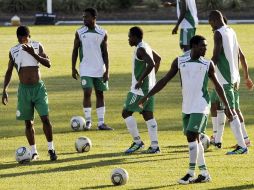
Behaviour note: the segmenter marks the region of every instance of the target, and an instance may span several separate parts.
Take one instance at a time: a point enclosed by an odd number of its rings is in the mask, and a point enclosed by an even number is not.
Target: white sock
[[[226,118],[224,111],[225,110],[217,110],[217,133],[215,137],[215,143],[222,143],[222,140],[224,129]]]
[[[98,126],[102,125],[103,123],[104,125],[104,119],[105,111],[105,107],[99,107],[101,108],[96,108],[97,115],[98,119]]]
[[[32,154],[37,153],[38,154],[36,146],[36,144],[32,145],[31,146],[31,154],[34,155]]]
[[[193,141],[195,142],[189,142],[189,168],[188,173],[193,176],[194,176],[196,163],[197,163],[198,154],[199,148],[198,150],[198,145],[197,141]]]
[[[213,136],[215,139],[217,132],[217,127],[218,129],[217,124],[217,117],[212,117],[212,122],[213,132]]]
[[[48,143],[48,150],[54,150],[54,146],[53,141],[49,142]]]
[[[150,136],[151,146],[153,148],[157,148],[158,146],[158,137],[157,133],[158,129],[156,120],[154,118],[152,119],[151,119],[147,121],[146,122],[148,130],[149,136]]]
[[[200,170],[201,174],[206,176],[207,175],[208,175],[207,167],[206,166],[204,154],[204,150],[203,146],[201,142],[199,142],[198,145],[198,150],[199,148],[198,154],[197,163]]]
[[[247,129],[246,131],[245,123],[243,122],[241,122],[241,128],[244,140],[248,140]]]
[[[126,125],[128,129],[128,130],[132,136],[133,137],[133,141],[136,143],[141,143],[141,138],[140,140],[139,132],[138,130],[136,121],[134,117],[132,116],[130,116],[126,118],[125,121]]]
[[[91,123],[91,114],[92,108],[83,108],[83,111],[85,118],[86,121],[90,121]]]
[[[243,148],[247,148],[246,147],[243,136],[241,129],[241,126],[240,121],[238,117],[238,116],[235,115],[233,121],[230,122],[230,126],[232,130],[236,140],[237,140],[237,144]]]

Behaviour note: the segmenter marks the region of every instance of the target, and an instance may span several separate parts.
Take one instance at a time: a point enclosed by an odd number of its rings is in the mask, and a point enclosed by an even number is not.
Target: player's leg
[[[225,124],[226,118],[226,116],[224,112],[223,105],[219,103],[220,105],[218,106],[217,115],[217,132],[215,138],[215,147],[220,149],[222,146],[222,139],[224,131]]]
[[[138,98],[139,96],[130,92],[129,92],[126,99],[123,110],[122,111],[122,116],[125,121],[127,128],[132,137],[133,141],[132,145],[124,152],[127,153],[132,153],[143,148],[144,148],[144,144],[141,139],[139,133],[139,131],[137,127],[137,123],[135,119],[132,115],[134,112],[138,112],[142,111],[138,106],[137,101],[138,103],[139,98]]]
[[[104,95],[104,91],[108,90],[108,82],[106,82],[104,83],[102,78],[94,78],[93,82],[94,82],[95,91],[96,97],[96,109],[98,120],[98,129],[101,130],[112,130],[114,129],[106,125],[104,120],[105,114],[105,106]]]
[[[33,99],[32,97],[34,104],[35,108],[40,116],[43,126],[43,130],[46,138],[47,140],[48,147],[48,151],[50,158],[52,161],[57,159],[57,155],[56,155],[54,147],[53,140],[52,126],[49,120],[49,116],[48,98],[45,86],[43,82],[42,81],[38,83],[34,90]]]
[[[93,85],[93,79],[90,77],[82,76],[81,79],[81,84],[83,91],[83,111],[86,121],[86,125],[84,129],[87,130],[89,130],[91,128],[92,124],[91,111],[92,111],[91,104],[91,97]]]
[[[213,135],[211,135],[210,140],[211,140],[211,144],[215,144],[215,139],[217,132],[218,127],[217,126],[218,122],[217,121],[217,116],[218,104],[219,106],[218,101],[218,97],[215,90],[214,89],[211,93],[211,106],[210,110],[211,114],[212,124],[213,131]]]
[[[37,148],[35,142],[35,132],[34,125],[33,127],[34,121],[32,120],[25,120],[25,131],[26,137],[28,142],[31,147],[32,160],[37,160],[39,158]]]

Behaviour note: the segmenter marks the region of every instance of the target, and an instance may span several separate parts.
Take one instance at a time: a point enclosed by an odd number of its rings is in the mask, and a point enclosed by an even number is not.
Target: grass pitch
[[[156,104],[155,117],[158,123],[159,131],[159,142],[163,153],[155,155],[136,154],[124,156],[123,151],[130,146],[132,140],[121,117],[122,106],[131,83],[131,64],[133,49],[128,44],[128,29],[132,26],[112,26],[106,25],[109,35],[110,77],[110,90],[105,93],[106,105],[106,122],[116,130],[112,132],[95,130],[97,119],[95,109],[95,99],[93,93],[93,111],[92,116],[94,125],[91,131],[72,132],[69,125],[70,118],[75,115],[82,115],[82,92],[79,82],[71,79],[71,55],[75,31],[79,26],[32,26],[30,30],[33,39],[42,42],[52,62],[52,68],[48,69],[41,67],[42,78],[48,90],[50,106],[50,116],[54,129],[54,141],[59,159],[55,162],[48,161],[47,150],[47,145],[38,115],[35,120],[36,138],[37,147],[40,155],[40,160],[24,165],[17,164],[14,159],[15,149],[23,145],[28,145],[24,133],[24,123],[15,120],[16,94],[18,79],[16,71],[13,72],[12,82],[9,88],[9,104],[6,106],[0,105],[0,190],[13,189],[34,189],[38,190],[47,189],[132,189],[138,190],[153,189],[254,189],[253,175],[254,171],[254,161],[253,146],[249,149],[250,153],[246,155],[226,156],[225,154],[235,142],[232,134],[227,123],[224,134],[223,150],[216,150],[211,146],[206,154],[206,161],[213,180],[211,183],[184,186],[177,184],[177,180],[184,175],[188,167],[188,150],[186,140],[182,133],[181,110],[181,94],[178,76],[162,91],[156,97]],[[168,70],[173,59],[181,53],[178,46],[179,36],[171,36],[172,25],[144,25],[144,39],[162,56],[162,64],[156,79],[160,79]],[[0,55],[0,85],[3,86],[3,79],[7,66],[9,49],[16,44],[15,27],[0,27],[1,45]],[[248,60],[251,75],[254,79],[254,68],[253,39],[249,37],[254,31],[254,25],[232,25],[238,35],[238,39]],[[245,118],[248,132],[250,139],[254,140],[254,106],[253,93],[246,90],[245,86],[241,83],[240,96],[241,108]],[[110,173],[116,167],[125,168],[129,173],[129,181],[125,186],[116,187],[111,184]],[[79,136],[87,136],[92,140],[93,146],[90,152],[82,154],[75,152],[74,143]],[[211,57],[213,45],[213,35],[209,25],[200,25],[196,33],[206,36],[208,43],[207,58]],[[147,148],[150,144],[146,126],[139,114],[135,114],[142,138]],[[211,136],[211,121],[206,132]]]

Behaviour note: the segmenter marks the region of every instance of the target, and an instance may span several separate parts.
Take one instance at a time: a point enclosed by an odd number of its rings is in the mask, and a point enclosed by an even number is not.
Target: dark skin
[[[74,42],[72,56],[72,77],[77,80],[79,75],[79,74],[76,68],[76,63],[77,61],[79,48],[81,47],[81,42],[79,38],[78,34],[76,31]],[[109,80],[109,62],[107,46],[107,35],[105,35],[104,39],[101,44],[101,48],[102,56],[105,66],[106,70],[103,75],[103,81],[105,82]],[[90,12],[85,12],[83,17],[84,21],[84,25],[88,27],[89,29],[93,30],[95,27],[96,21],[96,17],[93,17]],[[83,98],[83,107],[86,108],[91,107],[91,98],[92,90],[91,88],[87,88],[82,90],[84,95]],[[104,96],[103,91],[95,90],[96,98],[96,108],[103,107],[104,107]]]
[[[146,69],[144,71],[141,76],[138,80],[137,84],[135,85],[135,89],[139,89],[142,85],[143,81],[149,74],[152,70],[154,68],[155,68],[155,72],[157,72],[159,68],[160,64],[161,58],[155,51],[151,52],[153,53],[153,58],[150,57],[147,53],[145,49],[140,47],[140,48],[137,49],[137,55],[138,59],[143,60],[147,65]],[[129,45],[132,46],[136,46],[143,40],[141,39],[140,39],[130,33],[129,32],[128,38],[129,36]],[[153,113],[153,112],[144,110],[142,113],[141,113],[145,121],[147,121],[154,118]],[[125,119],[130,116],[132,116],[133,112],[123,109],[122,112],[122,117]]]
[[[183,20],[185,18],[186,10],[186,1],[184,0],[181,1],[183,2],[179,5],[181,5],[180,8],[180,15],[177,21],[177,23],[173,29],[172,32],[173,36],[175,33],[176,35],[180,24]],[[174,7],[176,6],[176,2],[165,2],[163,3],[164,7],[169,7],[174,6]],[[189,45],[180,45],[180,48],[184,50],[184,51],[188,51],[190,49]]]
[[[22,46],[23,50],[30,54],[32,56],[41,64],[46,67],[50,68],[51,64],[50,60],[43,50],[42,46],[39,46],[39,52],[38,55],[32,47],[26,43],[30,42],[29,41],[30,35],[26,36],[17,36],[18,40],[20,44],[24,44]],[[41,79],[40,71],[39,70],[39,66],[29,66],[27,67],[21,67],[18,73],[19,79],[21,84],[22,83],[28,85],[30,85],[38,83]],[[2,99],[2,104],[7,106],[8,102],[8,95],[7,91],[11,80],[13,68],[14,68],[14,61],[11,55],[11,53],[9,53],[9,58],[8,67],[5,75]],[[35,135],[35,130],[33,126],[35,121],[31,120],[25,120],[25,133],[28,141],[30,145],[34,145],[35,144],[35,140],[34,133]],[[48,142],[51,142],[53,139],[52,130],[52,126],[50,122],[48,114],[40,117],[43,124],[43,130],[45,135]]]
[[[175,77],[175,76],[178,72],[178,59],[176,58],[172,63],[170,69],[166,75],[156,83],[156,84],[147,95],[142,98],[139,103],[141,107],[142,107],[145,101],[150,97],[154,95],[163,89],[171,79]],[[208,75],[210,79],[213,83],[216,91],[223,102],[225,104],[226,110],[225,112],[228,118],[232,121],[233,117],[233,115],[229,107],[224,91],[222,87],[219,83],[215,73],[214,64],[211,62],[208,73]],[[206,51],[207,42],[204,40],[197,44],[193,44],[193,46],[191,50],[191,58],[195,60],[200,58],[200,56],[204,56]],[[188,130],[186,134],[188,142],[193,142],[197,140],[199,143],[199,133],[192,132]]]

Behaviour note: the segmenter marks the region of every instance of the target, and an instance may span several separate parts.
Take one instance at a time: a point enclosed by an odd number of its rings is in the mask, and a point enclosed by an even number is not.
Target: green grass
[[[254,161],[253,147],[250,148],[250,154],[237,156],[225,156],[225,152],[235,143],[232,133],[227,124],[224,137],[224,149],[217,151],[212,146],[206,154],[206,160],[213,182],[209,184],[198,184],[186,186],[179,185],[175,182],[186,173],[188,165],[188,152],[186,138],[182,135],[181,118],[181,94],[178,76],[162,91],[156,97],[156,106],[155,115],[159,128],[159,137],[162,153],[157,155],[146,155],[142,154],[126,155],[121,153],[131,144],[131,138],[121,117],[122,106],[131,83],[131,64],[133,48],[129,47],[127,39],[129,26],[112,26],[106,25],[109,35],[110,75],[110,90],[105,93],[106,103],[106,122],[116,130],[112,132],[95,131],[95,126],[91,131],[72,132],[69,126],[69,119],[75,115],[82,115],[82,93],[79,82],[71,79],[71,56],[74,34],[78,26],[59,26],[31,27],[32,38],[42,42],[53,64],[51,69],[41,68],[42,77],[46,84],[50,102],[50,117],[54,127],[54,142],[59,158],[57,162],[48,161],[46,142],[38,116],[35,118],[36,140],[41,160],[24,165],[20,165],[15,162],[14,155],[16,148],[27,143],[24,133],[24,124],[15,120],[16,94],[18,79],[16,71],[13,72],[13,78],[9,90],[9,106],[0,106],[0,189],[39,189],[134,189],[138,190],[161,189],[254,189],[253,175],[254,171]],[[142,25],[145,33],[144,38],[163,57],[157,79],[161,78],[169,68],[173,59],[181,53],[178,46],[178,36],[171,36],[172,25]],[[0,61],[1,66],[0,73],[0,86],[3,87],[3,80],[8,61],[8,52],[11,47],[16,44],[15,27],[0,27],[1,42]],[[238,35],[238,39],[249,62],[250,72],[253,77],[254,71],[253,39],[249,37],[254,33],[254,25],[232,25]],[[242,83],[240,92],[241,98],[241,107],[245,117],[248,131],[250,138],[254,140],[254,107],[253,92],[248,92]],[[114,187],[110,180],[110,173],[116,167],[124,167],[129,173],[129,181],[124,187]],[[76,153],[74,146],[75,139],[81,136],[87,136],[92,140],[93,146],[90,152],[82,154]],[[208,39],[207,57],[211,57],[213,44],[211,27],[207,25],[200,25],[197,31]],[[149,141],[146,125],[139,114],[135,114],[143,141],[148,147]],[[94,125],[96,126],[95,99],[93,94],[93,115]],[[206,132],[211,135],[211,121]]]

